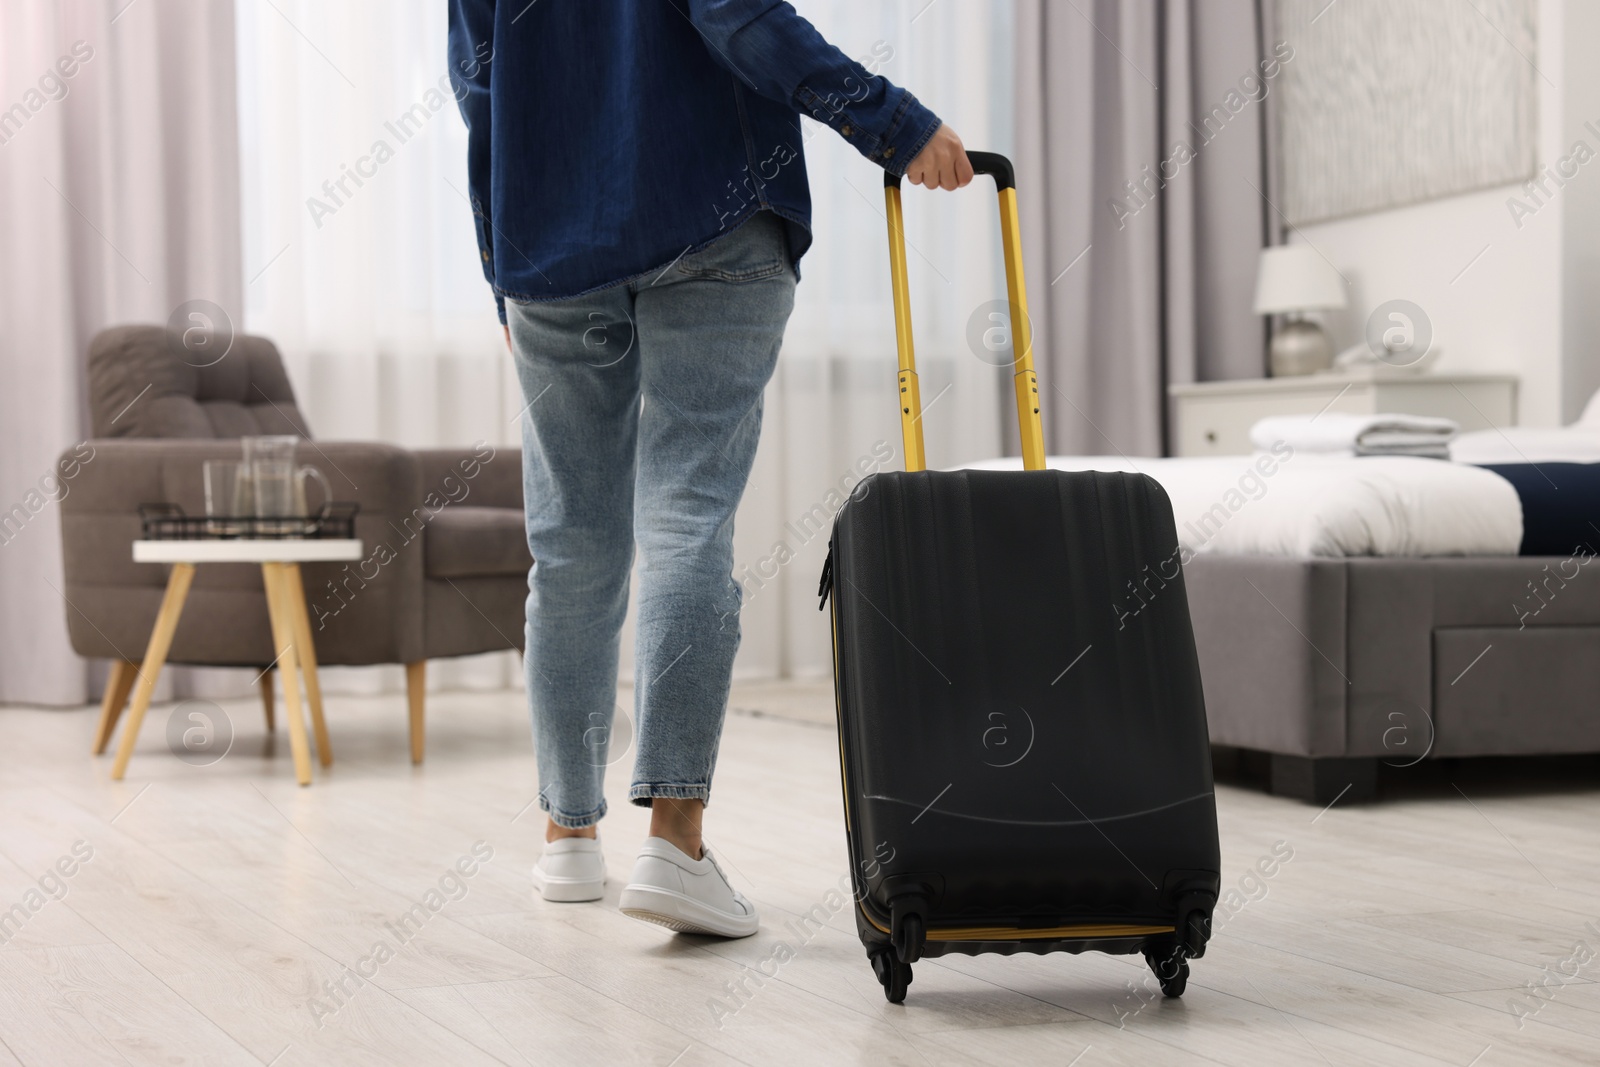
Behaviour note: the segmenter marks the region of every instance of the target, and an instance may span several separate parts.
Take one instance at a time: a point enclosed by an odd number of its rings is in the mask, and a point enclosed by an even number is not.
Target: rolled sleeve
[[[881,78],[875,78],[886,90],[881,101],[866,99],[856,102],[820,95],[803,84],[797,92],[797,98],[812,117],[829,126],[868,159],[899,177],[942,124],[940,119],[905,89],[894,86]]]

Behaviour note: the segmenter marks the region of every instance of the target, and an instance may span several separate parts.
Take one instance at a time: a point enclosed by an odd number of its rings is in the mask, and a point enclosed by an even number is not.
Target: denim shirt
[[[482,264],[504,321],[504,299],[525,302],[570,298],[661,270],[767,209],[786,219],[791,257],[796,264],[810,244],[810,201],[799,116],[803,112],[832,128],[872,162],[899,176],[937,130],[940,120],[912,96],[833,47],[786,2],[759,0],[449,0],[449,60],[454,89],[469,130],[468,179]]]

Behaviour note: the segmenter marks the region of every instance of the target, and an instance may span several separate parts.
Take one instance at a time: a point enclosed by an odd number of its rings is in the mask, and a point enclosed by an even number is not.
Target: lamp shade
[[[1254,308],[1255,314],[1275,314],[1309,310],[1344,308],[1346,303],[1343,279],[1335,268],[1310,245],[1298,244],[1263,248],[1260,254]]]

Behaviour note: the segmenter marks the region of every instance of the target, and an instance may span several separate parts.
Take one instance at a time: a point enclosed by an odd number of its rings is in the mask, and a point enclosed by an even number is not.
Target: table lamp
[[[1289,319],[1273,334],[1270,350],[1270,372],[1273,377],[1304,375],[1332,367],[1333,351],[1331,341],[1321,325],[1300,316],[1307,311],[1344,308],[1346,304],[1343,280],[1338,271],[1319,253],[1307,244],[1266,247],[1260,253],[1254,312],[1262,315],[1285,314]]]

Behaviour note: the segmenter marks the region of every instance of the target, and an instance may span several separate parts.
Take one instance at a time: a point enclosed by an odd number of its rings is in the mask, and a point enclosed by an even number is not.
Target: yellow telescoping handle
[[[1014,174],[1011,162],[1002,155],[986,152],[967,153],[976,173],[993,175],[997,188],[1014,355],[1014,383],[1025,470],[1045,469],[1045,456],[1036,372],[1033,367],[1031,325],[1027,309]],[[884,174],[891,275],[899,363],[898,378],[902,431],[907,471],[924,471],[926,464],[921,419],[922,409],[915,365],[900,184],[900,177]]]

